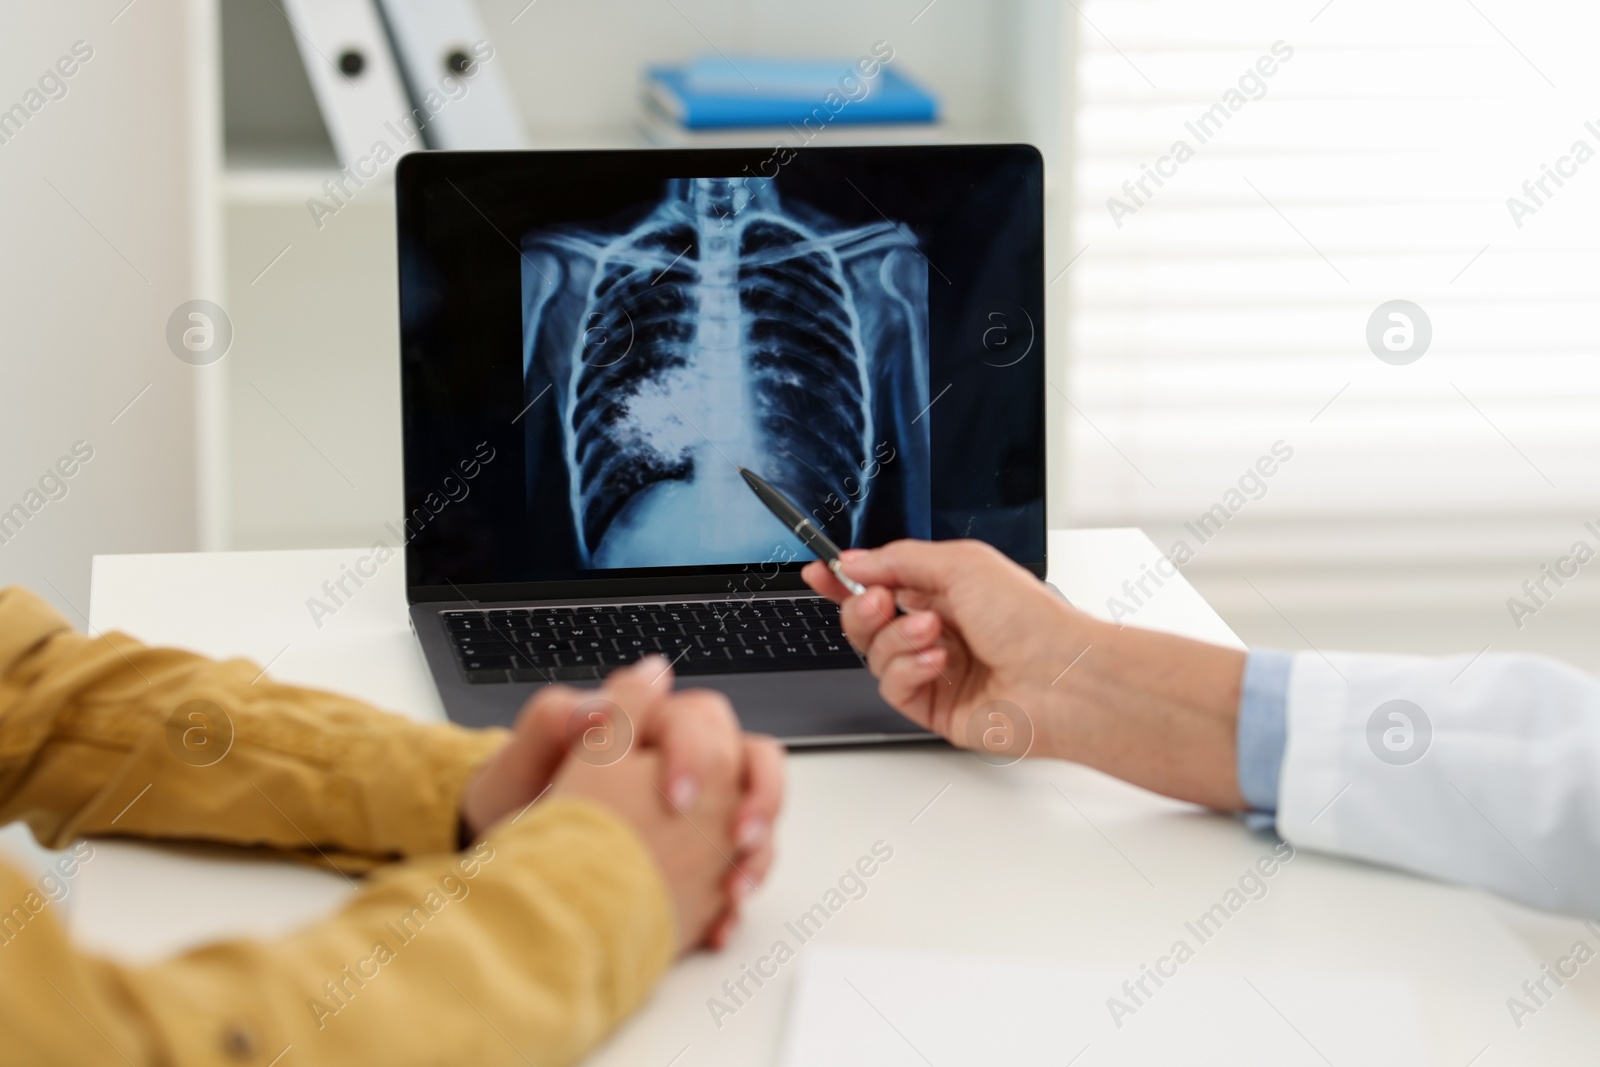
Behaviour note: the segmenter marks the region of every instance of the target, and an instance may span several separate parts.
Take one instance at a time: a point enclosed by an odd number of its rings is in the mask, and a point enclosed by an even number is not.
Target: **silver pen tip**
[[[865,586],[850,577],[843,572],[841,563],[837,558],[827,563],[830,570],[845,588],[855,595],[862,595],[867,591]]]

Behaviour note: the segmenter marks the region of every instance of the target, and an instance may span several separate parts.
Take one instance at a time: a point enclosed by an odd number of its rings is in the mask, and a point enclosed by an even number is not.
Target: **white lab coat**
[[[1534,906],[1586,917],[1600,917],[1600,682],[1547,657],[1514,654],[1431,658],[1312,652],[1295,654],[1288,692],[1285,753],[1279,787],[1278,830],[1296,846],[1347,855],[1459,883],[1478,885]],[[1388,708],[1378,723],[1388,738],[1369,736],[1374,711],[1391,700],[1406,700],[1421,708],[1432,728],[1432,737],[1416,762],[1396,766],[1375,754],[1375,745],[1403,759],[1425,733],[1403,705]]]

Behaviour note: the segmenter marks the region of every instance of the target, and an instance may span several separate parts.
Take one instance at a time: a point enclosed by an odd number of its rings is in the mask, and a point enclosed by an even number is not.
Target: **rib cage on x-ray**
[[[874,412],[916,410],[926,402],[926,266],[906,233],[887,221],[850,229],[807,209],[785,210],[770,182],[712,178],[669,181],[665,199],[642,221],[623,233],[568,228],[533,233],[524,241],[525,385],[548,382],[556,396],[576,540],[584,566],[648,566],[669,562],[632,525],[644,521],[634,501],[662,483],[723,482],[739,463],[757,470],[814,513],[841,543],[855,543],[870,493],[848,490],[861,484],[879,441],[898,439],[911,415],[880,427]],[[771,522],[750,511],[755,528],[742,546],[739,530],[723,531],[734,561],[773,541]]]

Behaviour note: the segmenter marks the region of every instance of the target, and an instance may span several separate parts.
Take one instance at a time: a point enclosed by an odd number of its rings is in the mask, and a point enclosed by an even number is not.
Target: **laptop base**
[[[790,747],[922,741],[936,738],[886,705],[878,694],[876,681],[865,668],[700,675],[680,680],[680,686],[716,690],[729,697],[745,730],[773,735]],[[411,620],[447,714],[453,723],[472,728],[511,726],[519,710],[541,686],[537,683],[469,684],[458,665],[441,618],[441,611],[478,605],[428,603],[411,606]],[[599,688],[599,682],[573,682],[576,688]]]

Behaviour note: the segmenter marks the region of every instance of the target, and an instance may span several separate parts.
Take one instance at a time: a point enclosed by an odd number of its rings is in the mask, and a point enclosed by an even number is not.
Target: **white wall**
[[[88,607],[89,561],[93,553],[193,549],[198,542],[197,478],[206,450],[198,444],[194,400],[219,368],[196,368],[181,362],[167,349],[167,317],[179,303],[195,297],[219,298],[199,281],[208,269],[205,174],[212,172],[204,130],[215,116],[210,57],[215,55],[208,3],[100,1],[80,4],[7,4],[0,8],[0,109],[38,104],[0,146],[0,513],[17,504],[44,503],[0,548],[0,583],[22,583],[58,603],[80,627]],[[94,456],[69,479],[61,499],[28,496],[43,475],[80,440]],[[26,95],[79,40],[93,55],[67,80],[60,99]]]
[[[227,359],[229,428],[232,444],[228,491],[229,547],[245,549],[367,544],[383,534],[382,525],[402,515],[398,301],[393,188],[369,187],[318,230],[303,203],[317,189],[309,181],[298,197],[234,195],[226,206],[227,280],[237,334],[236,346]]]

